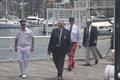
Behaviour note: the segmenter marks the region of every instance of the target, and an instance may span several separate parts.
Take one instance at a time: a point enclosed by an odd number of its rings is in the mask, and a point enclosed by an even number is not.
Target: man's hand
[[[51,51],[48,51],[48,55],[52,54],[51,53]]]
[[[70,52],[65,53],[68,55],[66,56],[70,56]]]
[[[95,43],[97,43],[96,39],[94,42]]]
[[[17,52],[17,48],[15,48],[15,52]]]
[[[81,48],[81,45],[78,45],[79,48]]]
[[[31,52],[35,51],[34,50],[34,48],[31,48]]]
[[[68,56],[70,56],[68,52],[67,55]]]
[[[81,44],[85,47],[85,43]]]

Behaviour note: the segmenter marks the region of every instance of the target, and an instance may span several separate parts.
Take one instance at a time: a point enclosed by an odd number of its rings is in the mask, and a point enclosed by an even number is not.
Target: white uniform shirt
[[[71,32],[71,41],[73,42],[77,42],[81,43],[82,42],[80,38],[80,34],[79,27],[74,24],[73,24]],[[65,28],[69,30],[70,30],[71,25],[69,23],[68,26],[67,24]]]
[[[31,46],[32,42],[32,37],[33,39],[34,35],[32,31],[26,28],[25,31],[21,30],[18,32],[15,38],[18,39],[18,46],[21,47],[26,47]]]

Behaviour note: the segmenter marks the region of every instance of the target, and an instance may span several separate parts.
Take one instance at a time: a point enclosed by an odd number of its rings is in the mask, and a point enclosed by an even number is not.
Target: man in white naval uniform
[[[18,60],[20,68],[20,71],[21,75],[20,73],[19,77],[26,78],[27,77],[26,73],[27,74],[28,63],[29,61],[30,51],[31,53],[34,49],[34,36],[33,32],[26,28],[26,20],[22,20],[20,21],[21,29],[16,35],[15,40],[15,51],[17,52],[18,56]]]

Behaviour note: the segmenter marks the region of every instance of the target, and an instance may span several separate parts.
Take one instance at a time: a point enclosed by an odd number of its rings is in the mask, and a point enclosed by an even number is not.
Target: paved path
[[[77,60],[76,62],[75,69],[74,67],[73,71],[69,72],[67,70],[67,61],[65,62],[64,75],[64,80],[104,80],[104,71],[107,64],[112,64],[112,62],[107,59],[108,60],[104,59],[101,59],[97,65],[94,65],[94,60],[91,60],[91,62],[92,66],[90,67],[86,67],[82,65],[86,62],[79,60]],[[54,65],[52,61],[42,60],[38,60],[34,61],[30,61],[29,69],[28,78],[24,79],[25,80],[57,80],[56,74],[56,70]],[[17,62],[15,61],[11,61],[13,62],[0,62],[0,80],[24,80],[18,77],[19,73],[19,67]]]

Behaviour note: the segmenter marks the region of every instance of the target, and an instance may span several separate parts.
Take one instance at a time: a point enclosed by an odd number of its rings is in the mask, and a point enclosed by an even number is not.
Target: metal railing
[[[5,59],[5,61],[16,60],[17,58],[17,54],[14,50],[14,37],[10,37],[11,36],[7,37],[0,37],[0,61],[4,61]],[[31,60],[38,59],[48,59],[47,50],[48,45],[50,36],[35,36],[35,48],[33,53],[31,53],[31,57],[30,58]],[[109,41],[110,37],[99,37],[98,43],[98,47],[102,54],[105,54],[106,51],[109,47]],[[86,58],[85,57],[85,50],[83,46],[82,48],[78,49],[80,48],[77,48],[75,56],[75,58],[80,59]]]

